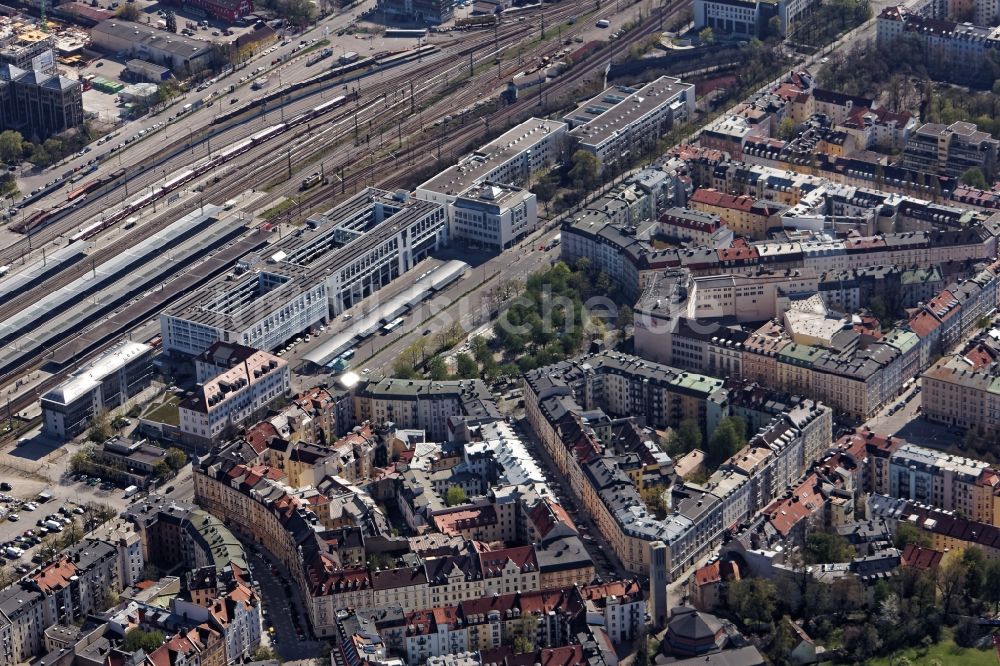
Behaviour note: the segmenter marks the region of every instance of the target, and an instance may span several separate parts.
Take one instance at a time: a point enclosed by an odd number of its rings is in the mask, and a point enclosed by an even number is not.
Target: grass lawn
[[[172,395],[158,405],[147,410],[143,417],[149,420],[173,426],[179,426],[179,414],[178,405],[180,401],[180,396]]]
[[[964,666],[997,666],[997,656],[994,649],[982,650],[958,647],[951,638],[950,632],[946,632],[942,641],[930,647],[925,654],[922,650],[914,648],[896,653],[895,658],[906,656],[915,666],[928,665],[936,658],[943,666],[957,665]],[[890,659],[886,657],[870,661],[873,666],[889,666]]]

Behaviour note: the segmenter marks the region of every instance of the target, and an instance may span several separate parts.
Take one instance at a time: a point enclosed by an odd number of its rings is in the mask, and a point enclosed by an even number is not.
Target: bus
[[[404,321],[404,317],[397,317],[397,318],[389,322],[382,327],[383,333],[389,333],[401,325]]]

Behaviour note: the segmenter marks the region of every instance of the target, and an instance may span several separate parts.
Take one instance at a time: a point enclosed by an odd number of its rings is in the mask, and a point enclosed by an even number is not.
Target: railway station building
[[[71,438],[83,432],[94,415],[103,410],[110,410],[124,404],[131,398],[150,385],[153,372],[152,360],[153,348],[146,344],[125,341],[110,349],[86,366],[73,373],[66,381],[42,396],[41,401],[44,435],[63,440]]]
[[[269,246],[265,253],[252,253],[241,258],[231,272],[184,299],[160,315],[164,351],[195,357],[219,340],[272,351],[302,333],[331,319],[401,276],[449,241],[444,207],[411,197],[405,192],[392,193],[369,188],[327,212],[308,219],[306,227]]]

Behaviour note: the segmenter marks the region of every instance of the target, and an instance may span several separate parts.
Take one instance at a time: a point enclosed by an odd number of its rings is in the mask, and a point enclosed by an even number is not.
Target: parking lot
[[[63,541],[71,533],[78,538],[101,522],[102,508],[92,504],[83,505],[69,500],[58,501],[54,499],[25,502],[21,498],[5,493],[0,495],[0,501],[9,512],[0,527],[0,560],[18,574],[24,574],[51,555],[43,544],[47,542],[51,548],[60,549]],[[112,512],[106,512],[103,517],[107,518]]]

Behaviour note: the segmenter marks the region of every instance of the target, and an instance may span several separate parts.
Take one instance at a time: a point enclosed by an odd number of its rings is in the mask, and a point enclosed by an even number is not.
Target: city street
[[[310,631],[305,611],[301,603],[298,588],[292,583],[287,571],[274,561],[268,561],[261,555],[267,551],[252,547],[247,550],[254,580],[258,585],[262,600],[262,611],[265,615],[264,622],[264,643],[269,643],[284,661],[311,658],[319,654],[323,646],[321,641],[309,639]],[[306,639],[297,638],[296,624],[305,633]],[[268,629],[269,623],[273,624],[274,632],[270,633]]]
[[[557,502],[569,512],[581,535],[582,540],[594,564],[599,577],[606,581],[629,576],[584,508],[580,500],[567,485],[562,482],[563,476],[559,471],[543,446],[537,439],[526,419],[519,419],[515,424],[515,428],[522,439],[530,445],[529,449],[545,470],[549,487],[556,495]]]
[[[365,377],[379,378],[391,373],[392,364],[403,349],[429,329],[435,333],[457,320],[468,333],[487,322],[483,308],[483,295],[500,280],[517,280],[523,282],[532,273],[547,267],[559,258],[559,245],[543,251],[538,248],[555,233],[541,229],[515,247],[472,266],[465,275],[406,315],[404,323],[396,332],[388,334],[377,332],[359,345],[351,364],[351,370]],[[349,328],[360,313],[370,311],[380,302],[387,300],[412,284],[411,273],[422,272],[451,258],[474,261],[459,249],[453,249],[454,258],[447,252],[421,264],[389,286],[349,311],[350,320],[341,317],[331,322],[326,331],[309,342],[298,345],[283,357],[293,365],[292,391],[299,391],[323,382],[333,383],[340,374],[304,374],[300,360],[306,353],[339,332]]]

